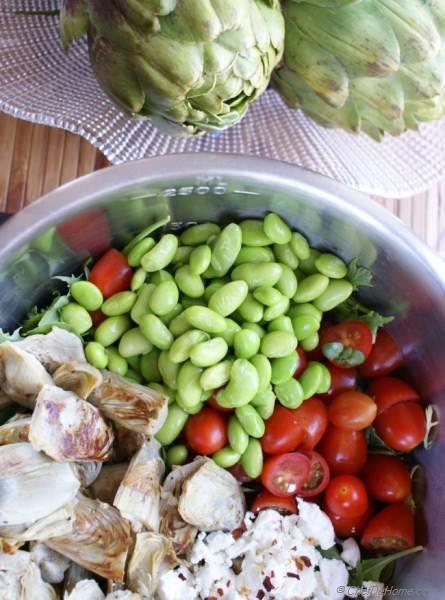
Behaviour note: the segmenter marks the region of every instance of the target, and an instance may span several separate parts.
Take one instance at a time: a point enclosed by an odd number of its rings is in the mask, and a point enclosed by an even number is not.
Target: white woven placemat
[[[58,7],[58,0],[0,0],[0,109],[17,117],[66,129],[82,135],[103,152],[111,162],[116,163],[162,154],[205,151],[249,154],[278,159],[297,164],[341,181],[363,191],[381,196],[394,197],[408,196],[421,191],[445,176],[445,118],[440,123],[423,125],[419,132],[409,132],[398,138],[386,138],[381,145],[365,137],[351,135],[341,131],[322,129],[298,111],[289,110],[276,93],[270,90],[251,108],[246,118],[238,125],[220,134],[191,139],[178,139],[162,134],[148,122],[131,119],[115,108],[100,88],[91,71],[85,40],[75,44],[67,55],[62,50],[58,34],[58,17],[27,17],[14,15],[18,10],[53,9]]]

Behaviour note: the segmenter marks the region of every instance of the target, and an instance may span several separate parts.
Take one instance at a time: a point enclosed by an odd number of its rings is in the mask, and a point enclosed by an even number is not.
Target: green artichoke
[[[379,141],[386,131],[394,136],[417,126],[419,122],[440,119],[445,113],[445,0],[345,0],[285,0],[283,4],[286,26],[286,35],[284,61],[274,74],[274,82],[290,106],[301,108],[316,121],[325,126],[340,127],[352,132],[363,131]]]
[[[150,119],[169,133],[195,135],[210,131],[220,131],[237,123],[245,114],[249,106],[268,86],[273,69],[281,59],[284,45],[284,23],[279,0],[63,0],[61,10],[61,37],[65,47],[81,36],[88,34],[91,63],[97,78],[105,90],[118,105],[132,115]]]

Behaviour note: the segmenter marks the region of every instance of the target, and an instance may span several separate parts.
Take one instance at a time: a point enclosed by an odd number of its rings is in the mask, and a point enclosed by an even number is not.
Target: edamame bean
[[[183,265],[176,271],[175,276],[176,284],[183,294],[185,294],[191,298],[195,299],[203,296],[205,289],[203,281],[200,276],[192,273],[189,265]]]
[[[156,286],[149,298],[149,306],[151,311],[158,316],[163,316],[172,311],[177,304],[179,299],[179,293],[178,288],[175,282],[173,280],[169,281],[165,281]]]
[[[332,279],[340,279],[344,278],[347,274],[347,266],[341,259],[334,255],[329,253],[323,253],[315,260],[315,265],[318,271],[323,274]]]
[[[253,297],[258,301],[263,304],[267,306],[272,306],[279,302],[283,299],[283,295],[276,289],[272,287],[257,287],[253,292]]]
[[[155,288],[155,285],[149,283],[143,285],[138,292],[136,300],[131,310],[130,315],[132,319],[135,323],[139,324],[141,316],[150,312],[149,305],[149,299]]]
[[[200,330],[189,330],[175,339],[169,351],[169,359],[175,363],[181,363],[189,360],[191,351],[194,346],[202,342],[208,341],[210,336],[207,333]]]
[[[225,360],[204,370],[201,376],[200,381],[201,388],[205,391],[217,389],[224,386],[229,381],[232,364],[232,360]]]
[[[113,348],[108,348],[108,364],[106,368],[111,372],[121,376],[124,378],[128,371],[128,363],[124,358],[119,355],[118,351]],[[113,350],[113,352],[110,351]]]
[[[263,315],[264,320],[268,322],[273,320],[283,315],[287,312],[290,302],[288,297],[282,296],[281,300],[272,306],[269,306],[264,312],[264,317]]]
[[[313,304],[309,303],[302,303],[304,304],[293,305],[288,314],[292,319],[298,316],[309,315],[313,317],[320,323],[322,318],[322,314]]]
[[[164,234],[158,243],[142,257],[140,264],[145,271],[150,272],[154,272],[167,267],[174,258],[178,245],[178,240],[176,236],[172,234]]]
[[[96,342],[89,342],[85,348],[85,354],[87,359],[90,364],[98,369],[104,369],[108,366],[109,359],[107,351],[104,346]]]
[[[143,383],[141,375],[136,371],[129,367],[125,376],[126,377],[124,378],[133,383],[141,384]]]
[[[318,272],[315,266],[315,262],[318,257],[321,253],[319,251],[311,248],[309,252],[309,256],[305,259],[301,259],[299,263],[299,267],[304,274],[308,275],[315,274]]]
[[[295,409],[303,403],[304,398],[304,390],[301,383],[292,377],[286,381],[275,386],[274,389],[276,395],[280,403],[287,408]]]
[[[303,390],[305,400],[315,395],[320,387],[323,381],[324,375],[323,370],[320,364],[314,362],[308,366],[299,378],[299,382]]]
[[[76,302],[88,311],[95,311],[101,308],[103,301],[103,297],[102,293],[98,287],[89,281],[75,281],[70,288],[70,293]]]
[[[169,445],[177,438],[183,429],[188,419],[188,414],[179,406],[175,402],[168,407],[168,413],[166,421],[160,430],[155,434],[155,438],[164,446]]]
[[[179,246],[177,249],[172,261],[173,266],[177,266],[179,265],[186,264],[189,260],[191,253],[193,250],[193,246]]]
[[[162,350],[168,350],[173,342],[173,337],[171,333],[164,323],[157,316],[150,314],[141,316],[139,326],[142,333],[152,345]]]
[[[256,332],[246,329],[242,329],[235,334],[234,339],[234,353],[237,358],[243,358],[248,359],[252,357],[257,354],[261,343],[261,339]]]
[[[182,304],[178,302],[175,306],[171,311],[164,315],[160,317],[163,323],[168,327],[173,320],[173,319],[183,312],[184,308]]]
[[[276,262],[268,262],[264,263],[244,264],[239,265],[232,270],[231,275],[231,280],[242,280],[246,282],[250,291],[262,286],[272,287],[277,283],[280,278],[282,273],[282,269],[280,264]]]
[[[128,255],[135,246],[144,239],[152,233],[170,222],[170,215],[168,215],[151,224],[145,228],[127,244],[123,251],[124,255]]]
[[[243,468],[246,474],[253,479],[257,478],[261,475],[263,468],[263,455],[261,445],[257,439],[251,438],[249,442],[248,446],[245,452],[241,457],[240,463]]]
[[[284,383],[293,377],[299,363],[299,357],[297,352],[293,351],[288,355],[283,357],[277,358],[272,359],[271,363],[272,365],[272,371],[271,382],[275,385],[279,384]]]
[[[240,226],[235,223],[231,223],[225,227],[217,237],[213,248],[211,260],[211,265],[216,272],[221,276],[226,274],[235,262],[242,245],[242,234]]]
[[[316,393],[319,394],[323,394],[327,393],[330,388],[331,384],[331,374],[329,370],[324,364],[314,361],[314,362],[322,367],[323,374],[322,375],[322,379],[319,388],[318,388]],[[309,365],[313,363],[311,362],[310,361]]]
[[[250,436],[256,438],[260,438],[264,435],[265,429],[265,425],[263,420],[260,416],[255,408],[250,404],[245,405],[235,409],[235,414],[246,433]]]
[[[233,450],[233,449],[229,447],[225,447],[212,455],[212,458],[217,465],[223,468],[229,468],[235,465],[241,459],[241,455]]]
[[[282,270],[282,274],[276,285],[277,290],[281,292],[285,296],[288,298],[292,298],[295,294],[297,290],[298,286],[298,281],[296,276],[294,270],[284,263],[280,263]]]
[[[192,306],[202,306],[206,307],[208,305],[203,297],[196,298],[192,298],[186,295],[182,295],[181,299],[184,309],[185,309]]]
[[[234,337],[237,331],[239,331],[241,328],[233,319],[227,318],[225,320],[226,324],[226,328],[223,333],[222,331],[219,335],[226,341],[229,346],[233,346],[234,341]]]
[[[294,332],[291,317],[284,315],[276,318],[269,322],[268,327],[268,332],[277,331],[282,331],[294,334]]]
[[[171,447],[167,450],[166,457],[167,466],[171,467],[175,465],[182,465],[186,463],[188,458],[188,450],[186,446],[182,444],[178,444]]]
[[[141,356],[132,356],[127,358],[127,361],[130,368],[139,373],[140,373],[140,370]]]
[[[276,244],[285,244],[289,243],[292,237],[292,232],[288,225],[275,213],[269,213],[265,218],[263,223],[263,227],[264,231],[268,238],[272,240]]]
[[[187,228],[184,232],[182,232],[179,239],[182,244],[190,246],[198,246],[207,242],[210,237],[214,235],[218,235],[221,230],[217,224],[213,223],[200,223]]]
[[[174,337],[180,336],[184,333],[192,328],[184,313],[186,312],[183,311],[173,318],[169,325],[169,329]]]
[[[307,303],[311,302],[323,294],[323,292],[327,289],[330,282],[329,278],[324,275],[318,274],[314,274],[308,276],[300,282],[296,293],[292,299],[297,303]]]
[[[141,359],[140,366],[141,373],[145,380],[151,383],[153,382],[160,383],[162,380],[161,374],[158,367],[158,363],[160,352],[158,349],[153,349],[150,353],[143,355]]]
[[[227,328],[226,319],[214,311],[206,307],[197,306],[193,306],[187,308],[183,313],[186,319],[191,326],[211,334],[221,334]]]
[[[332,310],[349,298],[353,291],[353,287],[351,283],[345,279],[339,280],[333,280],[329,281],[329,284],[323,293],[314,301],[314,305],[322,312],[327,312]]]
[[[242,318],[250,322],[258,323],[263,319],[264,311],[263,305],[259,302],[249,293],[248,293],[245,299],[238,309],[238,312],[241,317]]]
[[[249,442],[249,437],[236,416],[232,415],[229,420],[227,428],[227,432],[229,444],[232,449],[239,454],[243,454],[246,450]]]
[[[259,379],[256,368],[246,359],[236,359],[231,367],[230,379],[226,387],[217,394],[216,400],[223,408],[234,408],[242,406],[249,403],[258,391]]]
[[[73,332],[80,336],[90,330],[93,324],[91,317],[87,310],[78,304],[76,303],[70,302],[63,307],[60,313],[61,320],[69,326]]]
[[[131,328],[131,319],[126,315],[122,315],[120,316],[110,317],[106,319],[96,328],[94,336],[96,341],[106,347],[110,346],[119,340],[125,332]]]
[[[302,349],[306,352],[310,352],[314,350],[318,347],[319,343],[319,336],[318,332],[316,332],[304,339],[300,344]]]
[[[300,315],[302,316],[297,316],[292,319],[292,322],[295,335],[299,341],[303,340],[314,333],[318,331],[320,327],[320,322],[314,317],[310,315]]]
[[[310,248],[307,240],[302,234],[298,232],[293,232],[290,243],[292,250],[299,260],[302,261],[307,260],[310,256]]]
[[[131,267],[140,267],[142,257],[155,246],[155,241],[152,237],[147,237],[134,246],[127,255],[128,263]]]
[[[265,234],[263,226],[263,221],[250,219],[248,219],[241,222],[240,225],[242,233],[242,242],[244,246],[258,247],[271,245],[274,242]]]
[[[265,420],[269,419],[272,415],[274,411],[275,406],[276,396],[270,385],[266,390],[260,393],[253,399],[251,403],[256,409],[259,415]]]
[[[169,405],[173,404],[176,400],[176,394],[174,390],[166,386],[167,385],[160,384],[156,382],[149,382],[149,386],[153,389],[158,391],[168,398],[168,403]]]
[[[171,361],[169,357],[169,352],[165,351],[162,351],[159,356],[158,363],[158,368],[163,380],[167,386],[173,390],[177,390],[177,379],[180,365]]]
[[[131,291],[136,292],[143,286],[146,281],[147,275],[147,274],[142,268],[138,268],[133,274],[130,286],[131,287]]]
[[[208,367],[219,363],[225,356],[228,350],[228,346],[225,340],[220,337],[215,337],[211,339],[197,344],[190,350],[190,359],[195,366],[202,367]]]
[[[235,262],[235,265],[246,263],[254,263],[273,262],[275,259],[274,255],[272,251],[269,247],[255,247],[243,246],[240,251]]]
[[[204,402],[201,400],[198,404],[188,407],[187,406],[184,410],[190,415],[198,414],[202,410],[204,406]]]
[[[104,315],[111,317],[122,315],[129,313],[134,305],[137,297],[136,293],[129,291],[124,291],[113,295],[106,300],[103,304],[101,309]]]
[[[232,281],[224,285],[214,292],[210,298],[208,304],[209,308],[221,315],[226,317],[238,309],[245,300],[248,293],[248,287],[246,281]]]
[[[261,340],[267,332],[257,323],[247,322],[243,322],[241,328],[255,332]]]
[[[261,351],[267,358],[277,358],[286,356],[292,352],[298,346],[298,341],[295,336],[289,333],[281,331],[274,331],[266,334],[262,340],[261,345]]]
[[[172,275],[167,271],[163,269],[160,270],[155,272],[151,277],[150,282],[157,286],[161,283],[168,281],[173,281],[174,279],[173,275]]]
[[[225,285],[226,281],[222,279],[215,279],[217,280],[213,280],[210,284],[206,286],[204,294],[204,297],[207,302],[209,302],[214,293]]]
[[[250,361],[257,371],[258,377],[258,389],[257,394],[262,392],[267,389],[271,382],[272,368],[271,363],[265,355],[261,354],[257,354],[251,358]]]
[[[210,265],[211,261],[212,253],[210,247],[206,245],[202,245],[194,249],[191,254],[189,259],[190,269],[193,275],[200,275],[206,271]]]
[[[273,247],[274,254],[276,259],[279,263],[287,265],[290,269],[294,271],[298,267],[299,263],[298,259],[293,252],[291,248],[290,244],[279,245],[275,244]]]
[[[136,327],[125,332],[122,336],[119,343],[119,352],[122,357],[125,358],[147,354],[153,349],[153,345],[148,340],[140,331],[139,327]]]
[[[177,378],[177,402],[184,410],[188,410],[196,406],[201,402],[202,390],[200,386],[200,379],[203,369],[192,364],[191,361],[187,361],[180,368]]]

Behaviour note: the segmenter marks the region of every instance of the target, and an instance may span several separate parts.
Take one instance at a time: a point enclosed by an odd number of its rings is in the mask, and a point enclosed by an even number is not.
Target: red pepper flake
[[[178,573],[178,578],[182,580],[182,581],[186,581],[187,579],[187,577],[182,573]]]
[[[264,591],[263,590],[259,590],[257,593],[256,598],[259,600],[263,600],[263,599],[265,596],[266,595]]]
[[[223,595],[224,597],[224,590],[221,588],[217,588],[217,591],[218,595],[222,597]]]
[[[263,587],[265,588],[267,592],[269,592],[274,589],[274,587],[269,576],[266,576],[263,581]]]
[[[205,598],[205,600],[217,600],[219,599],[215,596],[212,596]]]
[[[271,542],[271,546],[273,546],[277,544],[278,543],[276,539],[275,539]]]
[[[226,584],[228,588],[229,586],[230,588],[231,582],[231,580],[227,580]]]
[[[270,575],[270,577],[273,577],[271,578],[275,577],[275,573],[274,570],[271,570]]]
[[[290,572],[288,572],[287,571],[286,576],[291,578],[295,578],[299,580],[300,578],[300,576],[298,574]]]
[[[302,556],[300,557],[306,567],[310,568],[312,564],[310,558],[306,556]]]
[[[245,527],[241,527],[236,529],[235,529],[230,533],[232,533],[232,537],[236,540],[240,538],[246,530]]]

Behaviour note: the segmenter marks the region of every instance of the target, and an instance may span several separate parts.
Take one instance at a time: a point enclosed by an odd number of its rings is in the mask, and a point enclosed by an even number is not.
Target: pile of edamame
[[[89,311],[100,309],[106,318],[93,332],[93,339],[85,345],[86,356],[91,364],[102,369],[106,368],[137,383],[144,383],[165,393],[169,400],[168,419],[156,437],[164,446],[169,446],[178,438],[189,416],[198,413],[213,393],[221,407],[234,409],[228,424],[229,446],[214,454],[215,461],[226,469],[240,461],[248,475],[256,478],[262,471],[262,455],[259,440],[264,433],[264,421],[271,416],[277,401],[287,408],[296,408],[316,393],[326,392],[331,384],[329,370],[319,362],[310,362],[298,380],[293,376],[299,363],[297,345],[309,352],[318,346],[318,333],[323,313],[332,310],[351,295],[354,286],[347,280],[347,268],[344,262],[333,254],[323,253],[311,248],[303,235],[294,231],[276,214],[270,213],[262,220],[251,219],[221,227],[214,223],[202,223],[190,226],[180,234],[165,233],[156,241],[151,233],[138,235],[125,249],[129,265],[134,269],[131,288],[104,300],[99,289],[88,281],[76,281],[70,288],[72,300],[61,316],[79,333],[84,333],[92,327]],[[187,456],[182,446],[171,447],[167,455],[171,462],[185,461]]]

